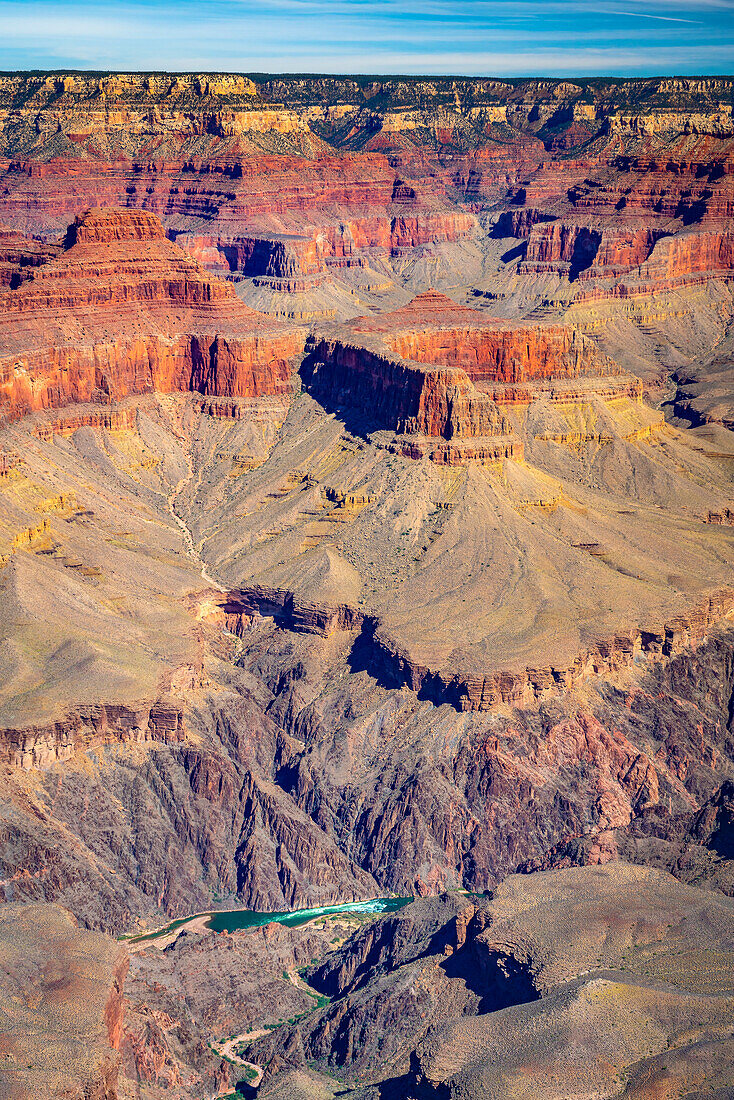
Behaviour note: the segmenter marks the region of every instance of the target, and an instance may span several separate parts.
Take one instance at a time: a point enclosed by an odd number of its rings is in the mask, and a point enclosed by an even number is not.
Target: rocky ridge
[[[445,896],[408,907],[401,915],[364,930],[307,976],[317,989],[329,990],[333,1002],[295,1029],[253,1044],[251,1056],[269,1060],[263,1095],[278,1095],[278,1080],[295,1080],[293,1066],[337,1073],[343,1094],[356,1096],[469,1097],[484,1093],[504,1098],[529,1083],[547,1097],[559,1094],[556,1074],[579,1090],[594,1087],[609,1096],[623,1095],[625,1079],[634,1082],[637,1096],[654,1095],[659,1087],[694,1087],[708,1078],[723,1086],[731,1078],[730,1045],[723,1019],[731,1009],[731,975],[707,969],[706,957],[727,959],[731,950],[731,915],[728,903],[708,898],[660,873],[618,865],[507,879],[489,900]],[[311,1096],[306,1080],[291,1096]],[[661,942],[654,929],[662,923],[670,930]],[[587,1043],[592,1042],[598,1057],[587,1058]],[[708,973],[704,989],[700,984],[700,966]],[[589,1027],[595,1037],[578,1043]],[[667,1029],[683,1029],[677,1041]],[[677,1054],[670,1067],[670,1046]]]

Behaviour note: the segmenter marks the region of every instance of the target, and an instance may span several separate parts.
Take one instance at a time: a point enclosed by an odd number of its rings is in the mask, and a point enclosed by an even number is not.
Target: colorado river
[[[196,921],[196,928],[202,930],[206,929],[218,932],[228,932],[257,927],[273,922],[281,923],[289,927],[296,927],[319,917],[337,914],[369,915],[395,912],[411,901],[413,897],[381,898],[348,902],[290,911],[263,912],[244,909],[195,914],[188,917],[178,918],[161,928],[149,933],[120,937],[130,943],[138,943],[176,936],[190,924]]]

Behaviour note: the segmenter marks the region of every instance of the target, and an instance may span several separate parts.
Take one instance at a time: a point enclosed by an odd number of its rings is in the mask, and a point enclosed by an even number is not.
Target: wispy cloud
[[[97,0],[0,0],[0,68],[57,67],[131,69],[218,69],[230,71],[293,71],[488,74],[508,75],[706,73],[734,72],[734,0],[612,0],[609,7],[592,0],[256,0],[121,0],[113,5]]]
[[[649,12],[641,12],[629,10],[624,11],[612,9],[600,9],[604,14],[617,15],[629,18],[644,19],[668,22],[683,23],[695,25],[700,23],[700,20],[696,20],[685,18],[678,16],[664,16]]]

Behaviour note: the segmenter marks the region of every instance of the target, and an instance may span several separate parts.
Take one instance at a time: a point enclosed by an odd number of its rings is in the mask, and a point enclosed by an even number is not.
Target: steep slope
[[[4,906],[0,915],[0,1000],[3,1016],[3,1061],[0,1078],[5,1095],[16,1100],[27,1100],[40,1094],[82,1100],[117,1097],[123,1017],[122,990],[129,962],[124,951],[106,936],[79,928],[69,913],[57,905]]]

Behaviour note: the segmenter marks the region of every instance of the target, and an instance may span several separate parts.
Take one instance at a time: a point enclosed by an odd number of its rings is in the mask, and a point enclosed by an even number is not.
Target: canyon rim
[[[0,1095],[8,1100],[197,1100],[256,1095],[264,1100],[662,1100],[734,1097],[734,78],[726,76],[443,77],[85,70],[0,72]]]

